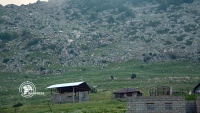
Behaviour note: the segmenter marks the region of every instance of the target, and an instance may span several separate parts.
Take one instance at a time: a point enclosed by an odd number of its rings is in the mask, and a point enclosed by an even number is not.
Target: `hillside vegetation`
[[[199,64],[200,60],[200,8],[200,0],[49,0],[49,2],[43,2],[39,1],[33,4],[18,6],[12,5],[0,6],[0,81],[0,113],[6,113],[15,112],[24,113],[47,112],[86,113],[120,113],[126,111],[126,104],[124,100],[112,99],[112,93],[117,90],[124,88],[135,88],[143,93],[144,96],[149,96],[149,90],[161,85],[171,86],[176,94],[188,97],[188,92],[192,90],[200,81],[200,68]],[[51,85],[72,82],[77,82],[80,81],[86,81],[90,87],[96,86],[97,93],[90,93],[90,101],[82,103],[51,104],[49,98],[51,92],[45,88]],[[44,92],[45,96],[36,95],[28,99],[22,97],[18,89],[21,83],[26,81],[30,81],[34,83],[38,92]],[[131,79],[132,74],[136,75],[136,79]],[[109,79],[112,75],[113,80]]]
[[[134,59],[138,59],[147,63],[151,62],[172,61],[183,59],[198,63],[200,59],[200,52],[199,27],[200,19],[198,7],[200,3],[198,0],[113,0],[61,0],[55,1],[51,0],[48,2],[38,2],[33,4],[18,6],[12,5],[0,6],[0,30],[1,28],[0,37],[0,66],[2,72],[36,73],[47,74],[54,74],[61,71],[56,67],[69,66],[100,65],[101,66],[116,62],[122,62]],[[65,72],[67,70],[62,69],[61,72]]]

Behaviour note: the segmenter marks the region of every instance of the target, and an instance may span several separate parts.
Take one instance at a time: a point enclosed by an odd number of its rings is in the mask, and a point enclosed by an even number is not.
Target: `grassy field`
[[[149,90],[160,85],[168,86],[172,87],[174,91],[182,91],[188,92],[197,85],[200,81],[200,65],[192,63],[187,61],[165,62],[145,64],[139,61],[132,60],[127,62],[110,64],[103,66],[93,66],[71,67],[65,67],[67,71],[66,73],[59,75],[29,75],[13,73],[0,73],[0,112],[5,113],[15,112],[20,113],[33,113],[37,112],[42,113],[50,113],[51,111],[55,113],[110,113],[123,113],[126,109],[126,102],[112,99],[112,93],[117,90],[124,88],[135,88],[140,91],[144,93],[144,97],[149,95]],[[98,92],[96,93],[90,93],[90,101],[88,102],[77,103],[55,104],[50,103],[49,98],[50,92],[48,89],[44,89],[50,85],[62,83],[75,82],[80,81],[86,81],[89,86],[96,85]],[[21,83],[26,81],[30,81],[34,83],[37,89],[37,92],[44,92],[46,95],[35,95],[31,98],[23,98],[20,94],[18,90]],[[18,103],[22,103],[23,106],[15,108],[12,106]],[[132,73],[137,75],[136,79],[130,79]],[[114,76],[114,80],[109,79],[110,76]]]

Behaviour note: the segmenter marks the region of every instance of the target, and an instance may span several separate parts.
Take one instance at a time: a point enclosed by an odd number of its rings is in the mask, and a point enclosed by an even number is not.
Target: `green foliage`
[[[187,94],[186,96],[185,94],[185,99],[188,100],[196,100],[198,95],[196,94],[190,94],[192,95]]]
[[[3,63],[8,63],[10,60],[10,58],[5,58],[4,60],[3,58]]]
[[[23,30],[22,33],[21,37],[22,35],[22,37],[25,36],[31,35],[31,32],[27,30]]]
[[[183,0],[184,3],[191,3],[195,0]]]
[[[118,9],[118,12],[125,12],[126,8],[123,5],[123,4],[128,2],[130,4],[134,5],[134,6],[142,4],[146,2],[153,3],[157,2],[158,3],[161,5],[157,8],[160,10],[166,10],[170,5],[174,5],[176,6],[180,5],[184,3],[191,3],[195,0],[70,0],[70,3],[76,4],[78,8],[81,8],[81,12],[84,13],[88,13],[88,11],[100,12],[110,9]]]
[[[159,34],[164,34],[169,32],[169,29],[164,29],[162,30],[157,30],[156,32]]]
[[[114,23],[115,21],[115,20],[113,16],[109,16],[107,20],[108,23]]]
[[[185,36],[183,35],[184,36],[180,36],[175,39],[178,41],[183,41]]]
[[[185,44],[189,46],[192,45],[193,41],[193,38],[189,38],[191,39],[187,39]]]
[[[170,41],[165,41],[164,45],[171,45],[173,43]]]
[[[21,103],[16,103],[18,104],[14,104],[13,107],[19,107],[24,105]]]
[[[98,13],[93,12],[93,14],[92,12],[88,18],[89,20],[94,21],[98,19]]]
[[[47,48],[54,50],[56,49],[56,45],[55,44],[51,44],[47,46],[49,47]]]
[[[132,74],[131,77],[131,79],[135,79],[136,78],[136,74]]]
[[[54,66],[50,68],[61,69],[65,69],[66,72],[62,74],[50,75],[45,75],[29,74],[28,77],[25,77],[26,74],[8,73],[0,73],[1,77],[0,84],[2,90],[0,93],[0,99],[1,101],[0,106],[5,107],[5,109],[1,109],[3,113],[8,113],[13,112],[13,106],[16,102],[20,102],[24,104],[18,110],[19,113],[30,113],[41,112],[39,113],[51,112],[48,105],[50,90],[46,89],[49,85],[62,83],[75,82],[80,80],[80,78],[87,82],[90,87],[92,81],[98,89],[98,93],[90,93],[90,101],[86,102],[77,103],[51,104],[52,112],[67,112],[65,113],[79,112],[106,113],[122,113],[126,111],[126,103],[122,102],[112,99],[112,92],[124,88],[129,87],[134,88],[138,87],[138,90],[144,93],[144,97],[148,95],[148,90],[159,85],[170,86],[175,90],[182,88],[186,89],[190,89],[194,87],[199,81],[200,66],[193,63],[187,61],[165,62],[154,63],[144,64],[141,61],[132,60],[131,61],[109,64],[102,69],[101,66],[88,65],[77,67],[72,67],[68,66],[66,67],[58,66]],[[33,82],[36,87],[38,92],[45,92],[45,96],[35,95],[29,99],[23,97],[18,93],[18,88],[23,81],[29,81]],[[133,73],[137,74],[137,79],[131,80],[130,77]],[[114,75],[117,79],[109,80],[110,75]],[[148,55],[153,56],[153,53],[148,53]],[[185,75],[189,77],[189,79],[185,79]],[[81,70],[86,69],[85,72]],[[11,82],[13,84],[7,84]]]
[[[42,39],[40,38],[35,38],[31,40],[31,41],[27,43],[26,47],[28,48],[39,43],[40,42],[42,42]]]
[[[158,10],[161,10],[166,11],[167,8],[172,5],[176,6],[180,5],[184,3],[191,3],[195,0],[154,0],[160,4],[158,7]]]
[[[76,12],[75,12],[70,16],[77,19],[80,19],[81,17],[81,15]]]
[[[134,5],[137,4],[139,4],[147,1],[148,2],[153,2],[153,0],[142,0],[144,1],[136,0],[70,0],[70,3],[78,5],[77,6],[77,8],[80,8],[82,13],[84,14],[89,12],[87,11],[100,12],[111,9],[114,9],[112,10],[118,9],[118,12],[124,12],[128,13],[125,15],[131,15],[129,14],[133,15],[128,11],[127,12],[127,8],[122,5],[127,2],[128,2]]]
[[[4,33],[0,33],[0,40],[4,41],[2,42],[7,42],[11,41],[19,36],[17,34],[16,32],[2,32]]]
[[[4,15],[4,12],[1,8],[0,11],[0,17]]]
[[[169,57],[174,60],[178,58],[177,57],[175,53],[168,53]]]
[[[0,47],[1,49],[5,47],[6,45],[6,43],[0,43]]]
[[[185,25],[184,28],[185,32],[189,32],[197,30],[199,28],[195,25]]]
[[[158,21],[150,21],[146,26],[156,27],[160,24],[162,24]]]
[[[0,17],[0,24],[2,24],[6,21],[5,20]]]

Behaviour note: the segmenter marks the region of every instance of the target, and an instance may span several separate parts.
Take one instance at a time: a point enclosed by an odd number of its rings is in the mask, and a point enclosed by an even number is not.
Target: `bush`
[[[186,40],[186,43],[185,44],[189,46],[192,45],[193,41],[193,38]]]
[[[0,24],[2,24],[6,21],[4,19],[0,18]]]
[[[184,3],[191,3],[195,0],[183,0]]]
[[[165,41],[164,45],[171,45],[173,43],[170,41]]]
[[[183,35],[184,36],[180,36],[175,39],[178,41],[183,41],[185,36]]]
[[[16,103],[18,104],[14,104],[13,107],[19,107],[24,105],[21,103]]]
[[[4,41],[2,42],[7,42],[11,41],[16,38],[18,37],[16,32],[3,32],[5,33],[0,33],[0,40]]]
[[[196,100],[197,99],[197,95],[196,94],[193,94],[189,95],[185,95],[185,99],[188,100]]]
[[[7,45],[5,43],[0,43],[0,48],[3,48]]]
[[[22,32],[22,36],[26,36],[31,35],[31,32],[27,30],[23,30]]]
[[[177,59],[177,56],[174,54],[170,53],[169,55],[171,59]]]
[[[132,74],[131,77],[131,79],[135,79],[136,78],[136,74]]]
[[[5,58],[4,60],[3,58],[3,63],[7,63],[11,60],[9,58]]]
[[[34,39],[29,42],[28,43],[26,47],[28,48],[32,46],[37,44],[43,40],[39,38],[36,38]]]
[[[146,63],[150,61],[151,59],[152,58],[148,56],[144,56],[143,62],[144,61]]]
[[[114,23],[115,21],[115,20],[113,16],[109,16],[107,20],[108,23]]]

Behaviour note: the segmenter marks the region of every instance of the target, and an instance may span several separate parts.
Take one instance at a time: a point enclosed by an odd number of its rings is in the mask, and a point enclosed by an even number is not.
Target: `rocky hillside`
[[[133,59],[139,59],[144,62],[151,62],[175,60],[184,59],[188,59],[199,64],[200,60],[200,0],[113,0],[49,0],[49,2],[38,2],[34,4],[18,6],[12,5],[0,6],[0,66],[2,72],[9,71],[15,72],[36,73],[44,74],[55,73],[60,73],[66,70],[61,66],[94,65],[105,65],[111,62],[121,62]]]

